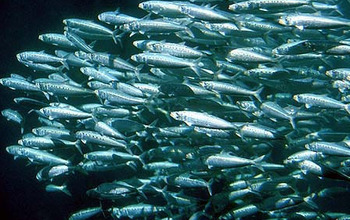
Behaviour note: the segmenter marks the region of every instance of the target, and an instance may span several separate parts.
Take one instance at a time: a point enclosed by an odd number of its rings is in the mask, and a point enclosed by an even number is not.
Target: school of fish
[[[16,158],[24,159],[40,170],[36,177],[48,192],[65,193],[69,196],[75,196],[75,192],[71,190],[70,177],[80,175],[91,181],[80,183],[89,187],[86,194],[92,207],[81,204],[83,208],[66,217],[70,220],[97,219],[173,219],[350,219],[350,208],[341,210],[322,206],[322,201],[343,202],[350,198],[350,23],[349,2],[338,0],[191,0],[187,1],[145,1],[139,4],[139,12],[144,11],[145,17],[134,17],[119,10],[103,12],[94,21],[77,18],[63,19],[64,29],[62,33],[40,34],[38,39],[52,48],[44,51],[25,51],[17,54],[17,60],[29,69],[25,74],[12,74],[0,79],[0,83],[15,92],[14,109],[1,110],[2,115],[20,127],[23,135],[15,144],[5,150]]]

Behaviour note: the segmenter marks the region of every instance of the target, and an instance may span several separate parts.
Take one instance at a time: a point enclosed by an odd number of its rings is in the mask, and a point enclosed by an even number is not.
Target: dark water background
[[[123,13],[137,16],[140,11],[136,8],[140,0],[37,0],[0,0],[0,78],[5,77],[12,73],[16,73],[29,76],[32,72],[19,63],[16,59],[15,55],[20,52],[27,50],[42,50],[49,47],[37,39],[39,34],[52,32],[63,33],[63,19],[72,17],[97,20],[97,16],[100,12],[115,10],[118,6]],[[38,170],[35,166],[27,166],[27,162],[23,160],[18,160],[14,161],[12,156],[5,151],[5,147],[12,144],[16,144],[17,140],[20,139],[20,132],[18,126],[6,121],[3,117],[0,117],[0,219],[3,220],[45,220],[66,219],[69,214],[82,207],[85,198],[83,193],[79,196],[69,197],[61,193],[49,193],[45,192],[45,185],[39,182],[34,178]],[[12,101],[16,93],[2,87],[0,89],[0,109],[8,108],[15,105]],[[77,182],[76,188],[83,184],[79,181],[84,181],[87,179],[76,177],[80,180],[72,180]],[[80,188],[81,192],[85,189]]]

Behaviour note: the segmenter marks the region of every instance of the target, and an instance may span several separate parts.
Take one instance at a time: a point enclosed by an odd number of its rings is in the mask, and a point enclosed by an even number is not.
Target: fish
[[[303,93],[305,94],[301,94],[295,95],[294,94],[293,99],[300,103],[304,103],[306,108],[310,108],[312,106],[316,106],[326,108],[342,109],[349,113],[350,113],[350,106],[332,98],[326,97],[328,96],[312,94],[308,93]]]
[[[22,128],[21,136],[14,134],[6,138],[12,142],[5,151],[16,159],[22,160],[37,171],[35,177],[46,192],[54,198],[63,192],[80,202],[81,206],[62,218],[71,219],[128,219],[281,219],[298,218],[307,219],[346,218],[349,212],[343,207],[324,206],[324,200],[344,202],[348,197],[346,185],[350,180],[349,103],[349,21],[345,14],[349,4],[345,1],[275,0],[245,0],[237,2],[218,0],[160,1],[149,0],[136,3],[135,8],[116,7],[99,12],[94,19],[74,17],[64,18],[62,32],[44,32],[37,37],[51,50],[29,49],[21,48],[17,55],[17,61],[28,67],[23,71],[13,65],[13,72],[5,73],[0,83],[4,87],[3,96],[4,105],[3,116]]]
[[[18,111],[10,109],[5,109],[1,111],[1,115],[7,119],[8,121],[12,121],[20,125],[21,127],[21,133],[23,133],[24,129],[24,119],[23,117]]]
[[[233,129],[237,127],[233,124],[227,121],[212,115],[205,113],[190,111],[175,111],[170,113],[170,116],[176,120],[182,121],[186,123],[189,126],[195,125],[203,127],[213,128],[224,129]]]
[[[19,145],[13,145],[6,148],[6,151],[11,154],[15,155],[17,157],[24,157],[33,162],[41,163],[49,165],[69,165],[72,163],[68,160],[66,160],[48,152]]]

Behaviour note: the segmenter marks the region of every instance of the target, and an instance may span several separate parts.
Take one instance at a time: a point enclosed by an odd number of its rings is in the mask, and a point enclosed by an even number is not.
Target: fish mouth
[[[132,55],[130,59],[136,62],[137,62],[138,59],[136,58],[138,58],[137,55]]]
[[[278,20],[278,23],[282,25],[287,25],[286,19],[282,17],[281,16]]]
[[[145,4],[143,3],[141,3],[137,6],[141,9],[145,9]]]
[[[296,102],[297,101],[299,100],[299,96],[298,95],[294,95],[293,98]]]
[[[138,41],[133,41],[133,43],[132,43],[135,47],[140,49],[141,45],[143,41],[141,40],[136,40]]]

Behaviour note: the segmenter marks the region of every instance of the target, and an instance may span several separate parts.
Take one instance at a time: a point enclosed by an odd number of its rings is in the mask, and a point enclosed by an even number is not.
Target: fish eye
[[[181,6],[180,7],[180,12],[182,13],[186,13],[184,14],[189,13],[190,10],[188,10],[190,9],[183,5]]]
[[[141,55],[137,56],[136,55],[136,60],[138,60],[140,62],[146,62],[146,57]]]
[[[151,8],[150,5],[151,4],[145,3],[140,3],[140,8],[145,9],[146,10]]]
[[[162,48],[163,47],[159,44],[151,44],[150,47],[151,50],[156,51],[160,51]]]

